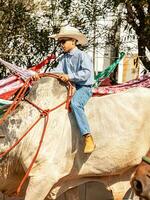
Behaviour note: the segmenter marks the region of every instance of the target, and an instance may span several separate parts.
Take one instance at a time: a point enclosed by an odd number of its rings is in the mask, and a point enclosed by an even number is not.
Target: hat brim
[[[88,41],[86,37],[81,33],[79,34],[72,34],[68,33],[70,34],[64,33],[66,34],[54,34],[48,37],[51,38],[55,38],[53,39],[58,40],[65,37],[76,39],[78,42],[78,44],[85,45],[89,42]]]

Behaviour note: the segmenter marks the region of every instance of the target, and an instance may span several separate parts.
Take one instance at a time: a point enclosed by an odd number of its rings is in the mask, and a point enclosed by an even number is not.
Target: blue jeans
[[[92,95],[92,87],[90,86],[76,86],[76,91],[73,97],[72,98],[71,103],[71,107],[76,119],[80,132],[81,136],[82,136],[88,133],[91,133],[90,128],[88,123],[87,118],[84,111],[84,107],[89,99]]]

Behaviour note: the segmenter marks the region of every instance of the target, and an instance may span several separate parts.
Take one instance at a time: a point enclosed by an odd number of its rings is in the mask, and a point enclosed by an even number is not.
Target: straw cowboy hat
[[[81,33],[78,29],[70,26],[63,26],[65,27],[61,27],[60,32],[58,34],[54,34],[48,37],[53,38],[57,40],[60,40],[62,38],[72,38],[77,40],[79,42],[77,43],[83,45],[87,44],[88,41],[85,35]]]

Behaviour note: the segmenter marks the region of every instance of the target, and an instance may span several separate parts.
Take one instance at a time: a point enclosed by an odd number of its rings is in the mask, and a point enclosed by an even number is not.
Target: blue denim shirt
[[[68,74],[70,80],[73,82],[78,85],[93,85],[94,81],[94,74],[92,61],[88,55],[84,52],[75,47],[73,50],[67,53],[66,53],[60,58],[59,63],[56,68],[54,68],[51,72],[59,73],[63,73]]]

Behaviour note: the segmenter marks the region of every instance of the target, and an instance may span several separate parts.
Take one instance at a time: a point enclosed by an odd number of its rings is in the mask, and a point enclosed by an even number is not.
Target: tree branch
[[[138,31],[139,27],[136,22],[136,17],[137,19],[135,12],[133,10],[131,5],[129,5],[131,4],[127,2],[125,3],[127,11],[127,15],[126,19],[128,23],[132,26],[138,36]]]

